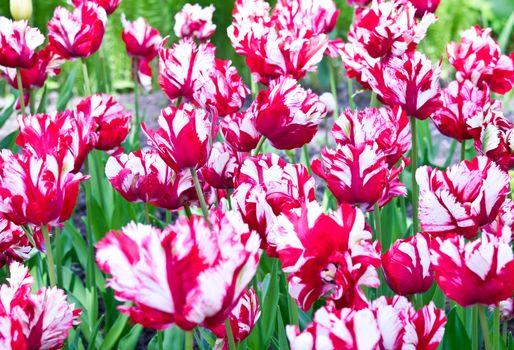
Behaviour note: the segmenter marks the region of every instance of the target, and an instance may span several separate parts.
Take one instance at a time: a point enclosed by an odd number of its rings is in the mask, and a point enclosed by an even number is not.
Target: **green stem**
[[[29,110],[31,114],[32,115],[34,115],[36,113],[35,100],[35,90],[31,89],[29,92]]]
[[[150,225],[149,207],[149,206],[147,202],[144,203],[144,208],[145,220],[147,225]]]
[[[309,152],[307,143],[302,148],[302,156],[305,163],[305,167],[307,168],[309,175],[312,175]]]
[[[62,239],[60,230],[57,226],[55,229],[55,235],[54,239],[56,243],[56,256],[55,256],[57,275],[57,285],[61,287],[63,286],[63,280],[62,275],[63,277],[62,260]]]
[[[21,74],[21,70],[20,68],[16,68],[17,80],[18,90],[19,94],[19,98],[22,116],[25,117],[26,109],[24,98],[23,87],[22,79]]]
[[[349,105],[351,110],[354,110],[355,108],[354,98],[353,93],[353,80],[347,77],[347,85],[349,101]]]
[[[484,340],[485,346],[485,350],[491,350],[493,349],[491,344],[488,327],[487,318],[485,311],[485,306],[479,304],[475,307],[478,308],[478,311],[482,333]]]
[[[232,330],[232,327],[231,327],[229,318],[227,318],[224,322],[226,331],[226,335],[228,343],[228,346],[229,350],[237,350],[237,346],[235,342]]]
[[[158,348],[159,350],[163,350],[164,349],[163,342],[163,332],[161,331],[157,331]]]
[[[380,208],[377,202],[374,205],[374,218],[375,222],[376,240],[377,240],[382,243],[382,231],[381,227]]]
[[[476,307],[471,308],[471,333],[470,331],[471,339],[471,349],[479,349],[479,342],[478,321],[478,306]]]
[[[91,90],[89,77],[87,65],[85,58],[81,59],[82,65],[82,69],[84,84],[84,92],[85,96],[90,96],[91,94]]]
[[[193,331],[187,331],[189,332],[185,332],[185,343],[184,350],[193,350]]]
[[[508,338],[508,324],[507,320],[504,320],[502,324],[502,335],[503,343],[506,344],[507,344]]]
[[[48,227],[45,225],[41,226],[41,227],[44,238],[45,247],[46,251],[46,257],[48,269],[48,273],[50,282],[50,287],[55,287],[56,285],[55,267],[53,257],[52,249]]]
[[[230,189],[227,189],[227,197],[228,209],[231,210],[233,209],[232,204],[231,195],[232,197],[233,189],[228,188]]]
[[[31,229],[30,226],[26,225],[25,224],[22,228],[24,232],[27,237],[33,248],[38,249],[33,237],[33,234]]]
[[[139,145],[139,131],[140,125],[139,102],[139,85],[137,73],[138,60],[136,57],[133,62],[133,66],[134,88],[134,106],[135,114],[134,123],[133,128],[134,126],[135,143]]]
[[[252,99],[253,97],[254,101],[259,91],[258,90],[258,86],[256,82],[255,82],[251,76],[250,75],[251,87]]]
[[[266,139],[266,137],[262,135],[254,151],[254,156],[257,156],[259,153]]]
[[[337,82],[335,73],[334,60],[330,59],[328,64],[329,68],[330,82],[331,92],[334,98],[335,103],[334,106],[334,119],[335,117],[336,119],[339,114],[338,108],[337,87]]]
[[[461,143],[461,147],[460,160],[462,161],[466,159],[466,140],[463,140]]]
[[[498,306],[497,306],[494,311],[493,316],[493,348],[496,349],[500,349],[501,336],[500,331],[500,310]]]
[[[190,168],[191,173],[194,183],[195,187],[201,207],[202,213],[206,221],[211,229],[212,229],[212,225],[209,220],[207,206],[203,192],[201,187],[199,181],[196,171],[194,168]]]
[[[418,188],[416,180],[417,161],[417,143],[416,122],[416,118],[412,116],[410,117],[411,127],[412,142],[411,163],[412,196],[413,234],[417,233],[419,229],[418,228]]]

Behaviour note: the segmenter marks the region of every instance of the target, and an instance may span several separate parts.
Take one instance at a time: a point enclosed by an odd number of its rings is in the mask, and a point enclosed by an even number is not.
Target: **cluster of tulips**
[[[175,17],[174,30],[177,41],[171,44],[144,20],[112,15],[122,0],[72,0],[68,7],[57,7],[48,25],[48,39],[24,20],[0,19],[0,74],[18,93],[18,128],[14,146],[0,152],[0,262],[8,272],[7,282],[0,287],[0,349],[58,349],[71,344],[67,336],[84,317],[79,300],[65,293],[56,239],[67,221],[72,221],[81,186],[86,197],[86,226],[92,226],[91,196],[104,178],[125,201],[143,203],[136,221],[121,217],[123,228],[86,236],[90,250],[83,253],[103,273],[118,302],[117,311],[143,327],[155,330],[162,349],[162,332],[176,326],[185,331],[184,342],[174,348],[214,347],[232,350],[243,347],[268,306],[274,306],[287,341],[283,344],[272,331],[262,348],[392,350],[408,349],[435,350],[444,341],[448,310],[455,307],[463,324],[470,317],[473,348],[499,349],[510,344],[507,323],[513,315],[514,273],[513,237],[514,203],[510,198],[510,169],[514,167],[514,123],[503,115],[500,97],[514,88],[514,54],[502,54],[490,31],[476,26],[463,32],[460,41],[447,44],[447,56],[456,77],[443,88],[440,83],[441,63],[433,64],[417,47],[436,18],[437,1],[378,0],[349,2],[356,8],[347,39],[332,38],[339,12],[333,0],[278,0],[273,10],[265,0],[236,0],[228,36],[237,54],[244,56],[253,81],[249,89],[231,62],[216,58],[216,47],[208,40],[216,31],[213,6],[186,5]],[[127,53],[131,58],[135,90],[134,115],[107,93],[92,94],[85,60],[100,49],[108,20],[121,19]],[[84,66],[84,98],[69,110],[37,114],[38,89],[67,62],[79,59]],[[356,109],[350,90],[350,109],[339,111],[337,91],[321,96],[302,85],[305,74],[316,71],[321,60],[343,65],[348,79],[354,79],[373,96],[370,108]],[[429,118],[441,133],[463,144],[461,161],[445,169],[419,165],[416,121]],[[142,118],[138,105],[139,89],[152,90],[152,61],[158,57],[158,84],[169,99],[169,106],[161,110],[157,127]],[[379,214],[389,209],[400,212],[402,232],[392,234]],[[279,300],[263,302],[273,283],[283,284],[285,308],[275,307]],[[325,140],[320,154],[310,159],[322,125],[331,126],[331,137]],[[47,262],[30,270],[46,286],[36,285],[23,263],[38,254]],[[100,200],[99,207],[107,211],[110,200]],[[430,299],[439,293],[443,301],[437,305]],[[475,148],[465,153],[467,139]],[[140,145],[140,129],[148,142]]]

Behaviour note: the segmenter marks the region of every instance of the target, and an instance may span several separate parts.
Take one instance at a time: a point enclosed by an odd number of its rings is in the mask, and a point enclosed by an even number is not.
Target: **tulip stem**
[[[57,226],[55,229],[55,237],[54,239],[56,243],[56,253],[55,260],[56,264],[55,264],[57,272],[57,276],[56,281],[58,286],[61,287],[63,282],[62,278],[63,274],[62,263],[62,238],[60,234],[60,230]]]
[[[288,301],[288,305],[290,322],[294,325],[300,326],[299,325],[298,307],[293,297],[289,294],[287,295]]]
[[[490,340],[488,326],[487,319],[485,311],[485,306],[481,305],[477,305],[480,322],[481,327],[485,345],[485,350],[492,350],[491,342]]]
[[[413,224],[412,226],[413,230],[412,233],[414,234],[418,232],[418,188],[415,175],[417,168],[417,143],[416,122],[416,118],[412,116],[410,117],[411,127],[412,144],[411,161],[411,166],[412,196],[412,220]]]
[[[251,87],[251,91],[253,100],[255,100],[257,95],[259,91],[258,92],[258,87],[257,82],[255,82],[250,74]]]
[[[460,160],[462,161],[466,159],[466,140],[463,140],[461,143],[461,147]]]
[[[378,240],[381,244],[382,236],[381,222],[380,213],[380,208],[377,202],[374,205],[374,214],[375,224],[376,240]]]
[[[134,58],[133,64],[133,68],[134,90],[134,104],[135,116],[134,123],[133,127],[135,128],[134,133],[136,137],[136,142],[139,143],[139,129],[140,125],[139,104],[139,85],[138,78],[137,74],[138,74],[137,70],[138,64],[138,59]]]
[[[203,192],[201,187],[199,181],[196,171],[194,168],[190,168],[191,174],[194,182],[196,193],[197,191],[198,198],[200,202],[202,213],[206,221],[211,229],[212,229],[212,225],[209,220],[207,206]]]
[[[257,156],[259,153],[266,139],[266,137],[262,135],[254,151],[254,156]]]
[[[48,227],[45,225],[41,226],[41,227],[44,238],[45,248],[46,257],[48,269],[48,273],[50,282],[50,287],[55,287],[56,285],[55,269],[53,257],[52,249]]]
[[[507,344],[508,336],[508,323],[505,319],[502,324],[502,335],[503,343],[506,344]]]
[[[233,334],[232,329],[229,318],[228,318],[224,321],[226,332],[226,337],[228,342],[228,346],[229,350],[237,350],[237,346],[235,342]]]
[[[184,211],[188,219],[190,219],[192,215],[190,208],[188,204],[184,204]]]
[[[193,331],[187,331],[189,332],[185,332],[185,344],[184,349],[187,350],[193,350]]]
[[[477,307],[471,308],[471,333],[470,331],[471,337],[471,349],[478,349],[478,345],[479,341],[478,340],[479,336],[478,327],[478,305]]]
[[[303,145],[302,150],[303,161],[305,162],[305,166],[308,171],[309,175],[312,175],[311,165],[309,153],[308,144],[304,144],[306,145]]]
[[[144,208],[145,220],[147,225],[150,225],[150,221],[149,210],[148,204],[146,201],[144,204]]]
[[[24,98],[23,87],[22,79],[21,74],[21,69],[16,67],[17,83],[19,94],[19,99],[22,116],[25,117],[26,110]]]
[[[164,349],[163,344],[163,331],[157,331],[158,348],[159,350],[163,350]]]
[[[81,59],[82,64],[82,68],[84,84],[84,92],[85,96],[90,96],[91,94],[91,90],[89,77],[87,65],[85,58]]]
[[[352,79],[347,77],[347,85],[349,101],[349,106],[351,110],[354,110],[355,108],[354,98],[353,93],[354,95],[353,88],[353,83]]]
[[[493,316],[493,346],[495,349],[499,349],[501,340],[499,339],[501,338],[500,333],[500,311],[499,306],[497,306],[494,311]]]
[[[35,99],[34,94],[35,96],[35,90],[31,89],[29,91],[29,110],[31,114],[32,115],[36,113],[35,103]]]

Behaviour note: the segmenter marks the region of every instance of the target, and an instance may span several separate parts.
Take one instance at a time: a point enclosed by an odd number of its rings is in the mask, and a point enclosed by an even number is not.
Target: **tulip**
[[[510,244],[484,232],[481,237],[473,241],[466,242],[462,236],[455,236],[445,239],[437,238],[431,247],[432,253],[432,263],[437,283],[447,297],[464,307],[476,304],[482,304],[487,305],[496,304],[511,296],[514,289],[514,280],[510,277],[514,272],[514,256]]]
[[[246,96],[251,92],[238,74],[237,69],[231,65],[231,61],[226,61],[215,59],[215,65],[209,71],[205,73],[205,79],[201,79],[203,83],[199,89],[193,93],[193,98],[196,103],[213,112],[218,116],[223,117],[238,112],[243,106]]]
[[[315,301],[322,297],[334,301],[338,308],[345,307],[364,308],[368,305],[368,301],[360,286],[365,286],[375,288],[380,284],[376,269],[380,264],[379,245],[371,242],[371,233],[366,226],[363,213],[359,209],[346,205],[342,205],[335,211],[328,215],[323,213],[321,206],[314,201],[282,213],[278,218],[272,240],[276,246],[276,250],[281,261],[284,272],[288,273],[289,289],[290,294],[304,311],[309,310]]]
[[[362,111],[353,111],[349,109],[345,110],[335,122],[332,132],[333,137],[338,145],[358,145],[373,141],[377,143],[380,150],[384,152],[387,162],[390,167],[394,166],[410,148],[410,139],[409,124],[407,116],[403,110],[396,106],[393,110],[383,107],[378,109],[374,108],[366,108]]]
[[[105,94],[96,94],[80,101],[76,108],[78,115],[87,120],[96,120],[96,125],[95,132],[97,135],[97,141],[94,146],[97,149],[107,151],[118,148],[128,135],[130,130],[130,123],[132,116],[119,102],[114,100],[112,96]]]
[[[149,144],[156,149],[164,161],[177,172],[187,168],[200,169],[206,162],[209,155],[209,135],[211,127],[208,114],[205,110],[197,109],[192,104],[183,104],[178,108],[170,106],[162,110],[158,120],[159,128],[155,131],[148,129],[144,122],[142,125],[143,131],[149,140]]]
[[[500,169],[497,164],[485,157],[481,156],[469,161],[464,161],[444,171],[425,166],[418,169],[416,173],[416,180],[420,187],[419,216],[420,224],[424,231],[434,236],[447,236],[453,234],[460,234],[470,239],[476,236],[477,229],[492,222],[497,215],[501,206],[509,192],[509,175]]]
[[[416,9],[416,17],[421,18],[426,14],[424,13],[435,13],[437,9],[440,4],[441,0],[408,0]]]
[[[33,11],[32,0],[10,0],[10,9],[11,15],[14,20],[29,20],[32,16]]]
[[[37,28],[33,28],[29,26],[27,20],[15,21],[0,16],[0,66],[29,69],[34,65],[36,58],[36,48],[44,43],[45,38]]]
[[[225,140],[231,147],[240,152],[250,152],[256,147],[262,135],[255,129],[255,113],[253,108],[250,108],[243,112],[239,112],[225,117],[220,121],[220,130]]]
[[[287,29],[293,32],[305,29],[317,34],[326,33],[330,33],[335,28],[340,11],[338,10],[334,1],[330,0],[321,1],[313,0],[278,0],[274,12],[277,16],[276,20],[278,26],[282,29]]]
[[[382,266],[387,284],[396,294],[408,296],[413,294],[426,292],[433,285],[433,276],[430,261],[430,238],[427,234],[419,233],[414,236],[401,240],[397,240],[393,245],[386,253],[382,254]]]
[[[63,7],[59,6],[55,9],[53,17],[48,23],[49,41],[55,51],[64,58],[68,59],[83,58],[89,57],[96,52],[100,48],[105,31],[107,20],[107,16],[105,10],[93,2],[88,1],[76,8],[71,12]]]
[[[199,5],[186,3],[180,11],[176,13],[175,18],[174,33],[179,38],[189,38],[201,40],[207,40],[213,35],[217,27],[212,23],[212,19],[215,8],[212,4],[210,6],[203,8]]]
[[[387,163],[386,156],[377,143],[367,142],[357,146],[349,144],[342,146],[338,145],[336,150],[322,149],[322,160],[316,160],[312,162],[312,171],[326,181],[328,187],[339,203],[345,203],[355,205],[366,211],[372,210],[375,203],[382,207],[396,196],[406,196],[407,192],[405,186],[398,180],[398,176],[405,166],[403,160],[398,168],[391,168]]]
[[[31,252],[32,246],[23,230],[23,228],[17,225],[0,215],[0,268],[2,267],[7,263],[9,264],[14,261],[22,262],[30,257],[29,253]]]
[[[496,102],[486,107],[469,119],[467,123],[474,137],[474,143],[475,149],[479,155],[484,155],[493,160],[505,171],[514,167],[514,123],[502,114],[501,107],[501,103]]]
[[[189,203],[196,198],[196,194],[191,176],[189,171],[183,171],[179,173],[175,173],[172,169],[166,165],[155,150],[140,150],[129,154],[123,154],[116,156],[111,156],[106,163],[105,171],[106,175],[114,189],[122,195],[128,202],[142,202],[149,203],[158,207],[165,208],[169,210],[176,210]]]
[[[117,8],[121,2],[121,0],[71,0],[71,2],[75,7],[79,7],[84,4],[88,2],[92,2],[101,7],[105,10],[108,15],[112,14]]]
[[[171,49],[167,49],[162,46],[166,43],[166,39],[162,42],[159,51],[159,84],[170,100],[182,97],[188,100],[193,100],[193,95],[203,84],[203,75],[210,71],[215,65],[215,48],[212,44],[208,43],[197,45],[192,39],[186,38],[173,45]]]
[[[449,61],[455,68],[457,72],[456,77],[458,81],[471,80],[476,86],[481,87],[484,81],[494,93],[504,94],[510,91],[514,85],[514,52],[509,56],[501,54],[499,45],[491,36],[491,29],[482,29],[478,25],[463,32],[461,36],[461,43],[451,42],[447,47],[447,53]]]
[[[235,341],[240,342],[247,338],[250,334],[260,317],[261,312],[259,306],[257,294],[253,288],[251,288],[242,295],[237,304],[230,313],[229,318],[230,325],[232,332]],[[211,330],[218,338],[227,343],[226,339],[227,337],[225,324],[221,324],[216,327],[211,329]],[[224,348],[227,348],[226,344]]]
[[[296,80],[289,78],[280,78],[271,82],[268,90],[264,90],[260,92],[255,101],[255,123],[257,131],[267,138],[273,146],[279,149],[292,149],[300,147],[310,142],[316,133],[318,125],[326,115],[326,107],[319,99],[319,97],[310,90],[305,90],[299,86]]]
[[[121,301],[131,301],[130,305],[118,306],[119,311],[129,316],[131,320],[146,327],[161,330],[170,327],[173,323],[185,330],[191,330],[196,326],[215,327],[227,318],[256,272],[259,259],[259,239],[257,234],[250,231],[236,212],[223,213],[217,210],[210,212],[209,219],[212,225],[211,230],[204,218],[193,216],[189,220],[182,216],[174,225],[169,226],[162,231],[154,227],[131,223],[120,231],[111,231],[97,245],[96,259],[99,268],[112,276],[108,281],[108,286],[114,289],[116,298]]]
[[[204,180],[211,186],[217,189],[227,189],[235,187],[233,183],[234,174],[244,160],[243,156],[237,153],[227,145],[220,142],[215,142],[212,147],[208,161],[201,170]]]
[[[401,106],[408,116],[422,120],[427,118],[441,106],[438,83],[440,71],[440,64],[433,67],[429,59],[421,53],[416,51],[413,53],[406,53],[399,57],[393,57],[382,63],[377,63],[371,68],[363,72],[363,78],[377,95],[379,100],[388,105],[392,108],[397,105]]]
[[[490,103],[490,94],[488,85],[484,84],[482,89],[476,86],[469,79],[462,82],[452,81],[447,88],[443,90],[441,95],[442,103],[442,107],[430,116],[439,131],[446,136],[454,138],[460,142],[473,138],[473,133],[472,128],[468,123],[473,117],[482,112]]]
[[[64,345],[70,329],[79,324],[78,318],[81,314],[81,309],[75,309],[75,304],[68,304],[63,290],[55,288],[41,288],[34,293],[30,294],[34,280],[29,274],[28,269],[19,263],[13,263],[9,265],[10,277],[7,284],[3,284],[0,289],[0,297],[3,306],[0,311],[0,323],[2,327],[0,334],[0,348],[5,349],[61,349]]]
[[[121,20],[123,28],[122,34],[122,38],[125,44],[127,52],[131,57],[136,58],[146,59],[150,61],[157,56],[159,48],[162,38],[159,33],[158,30],[148,25],[147,21],[141,17],[137,18],[135,21],[131,22],[127,20],[124,14],[121,15]]]
[[[315,182],[313,177],[309,175],[307,169],[301,164],[287,164],[275,154],[264,154],[254,157],[247,158],[236,173],[234,183],[236,188],[233,195],[235,208],[239,211],[250,228],[258,232],[261,237],[261,247],[267,250],[269,255],[276,255],[274,243],[267,240],[268,236],[274,228],[274,224],[278,215],[283,211],[301,207],[303,203],[315,200]]]
[[[0,212],[9,220],[18,225],[24,225],[31,224],[40,226],[47,225],[58,225],[66,221],[72,214],[78,194],[80,182],[89,178],[79,173],[75,174],[70,172],[73,168],[73,157],[69,153],[61,159],[51,154],[39,157],[29,153],[14,155],[10,150],[3,150],[0,156],[0,164],[2,168],[0,172]]]

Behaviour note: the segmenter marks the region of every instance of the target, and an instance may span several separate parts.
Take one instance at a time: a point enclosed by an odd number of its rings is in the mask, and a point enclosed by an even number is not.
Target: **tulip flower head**
[[[48,23],[49,41],[52,46],[57,53],[64,58],[68,59],[85,58],[93,54],[100,48],[105,31],[107,20],[107,16],[105,10],[93,2],[87,1],[76,8],[71,12],[63,7],[59,6],[55,9],[53,17]]]
[[[233,336],[235,341],[240,342],[248,337],[260,317],[261,313],[256,292],[253,288],[249,288],[241,297],[237,304],[230,313],[229,318]],[[223,323],[210,330],[219,338],[223,340],[225,344],[228,343],[225,325]]]
[[[79,7],[84,4],[88,2],[92,2],[101,7],[105,10],[108,15],[112,14],[117,8],[121,2],[121,0],[70,0],[72,4],[76,7]]]
[[[190,104],[183,104],[178,108],[170,106],[162,110],[158,120],[159,128],[155,131],[148,129],[143,122],[142,127],[143,131],[148,138],[150,145],[157,150],[159,154],[165,162],[177,172],[187,168],[199,169],[206,163],[209,155],[209,134],[211,131],[211,125],[208,114],[205,110],[196,108]]]
[[[337,210],[330,214],[324,214],[321,207],[315,202],[310,202],[299,208],[294,208],[278,216],[277,227],[273,230],[274,234],[273,240],[284,271],[288,274],[289,292],[303,310],[308,311],[318,298],[326,298],[334,301],[338,308],[352,306],[356,309],[367,307],[368,301],[360,286],[376,288],[380,284],[376,269],[380,265],[379,244],[371,243],[371,233],[366,226],[363,213],[359,209],[346,205],[341,205]]]
[[[432,247],[432,262],[437,283],[447,297],[465,307],[476,304],[496,304],[512,295],[514,288],[514,281],[511,277],[514,272],[514,258],[511,246],[499,238],[484,232],[480,238],[466,243],[462,236],[455,236],[447,239],[437,238]]]
[[[321,102],[318,96],[310,90],[305,90],[298,85],[297,81],[291,78],[280,78],[271,82],[268,90],[264,90],[260,92],[255,101],[255,121],[256,129],[269,140],[272,145],[279,149],[292,149],[300,147],[310,142],[316,133],[318,125],[327,114],[325,104]]]
[[[226,141],[231,147],[240,152],[249,152],[256,147],[262,135],[256,130],[255,123],[255,112],[253,108],[250,108],[245,111],[232,114],[223,118],[220,122],[220,130]]]
[[[509,191],[509,177],[507,173],[501,170],[496,163],[483,156],[479,156],[470,161],[463,161],[445,171],[430,168],[426,166],[418,168],[415,176],[420,189],[419,212],[420,224],[424,231],[434,236],[447,236],[453,234],[459,234],[471,239],[477,235],[477,229],[492,222],[496,217],[505,198]]]
[[[63,159],[50,154],[40,157],[28,152],[16,156],[10,150],[3,150],[0,155],[0,164],[2,168],[0,172],[0,212],[9,220],[18,225],[24,225],[31,224],[40,226],[45,225],[58,225],[68,219],[72,214],[78,194],[80,182],[89,178],[79,173],[72,174],[74,159],[69,152]]]
[[[43,44],[45,40],[39,29],[30,27],[27,20],[13,21],[4,17],[0,16],[0,66],[15,68],[20,68],[29,69],[34,65],[36,58],[36,48]]]
[[[81,309],[75,309],[74,304],[69,304],[66,300],[66,296],[63,290],[55,288],[42,288],[30,294],[34,280],[29,274],[28,269],[19,263],[13,263],[9,265],[10,275],[7,284],[3,284],[0,289],[0,299],[2,303],[0,310],[0,349],[61,349],[64,345],[69,332],[73,327],[79,323],[77,319],[81,314]]]
[[[118,156],[113,156],[108,159],[105,170],[106,175],[114,189],[122,195],[128,202],[145,202],[163,208],[170,210],[175,210],[181,208],[184,204],[188,204],[192,200],[196,199],[196,194],[192,178],[189,170],[187,170],[177,173],[163,161],[155,150],[141,150],[128,154],[122,154]]]
[[[433,274],[430,261],[430,237],[424,233],[419,233],[414,236],[401,240],[397,240],[393,245],[386,253],[382,254],[382,266],[387,284],[395,293],[406,296],[418,293],[424,293],[433,285]]]
[[[182,9],[175,16],[174,34],[179,38],[190,38],[200,40],[207,40],[213,35],[217,27],[212,23],[212,19],[215,9],[213,5],[203,8],[199,5],[186,3]]]
[[[100,269],[112,275],[107,285],[114,289],[116,298],[122,301],[131,301],[131,306],[120,306],[119,310],[145,327],[163,330],[175,324],[185,330],[190,330],[200,324],[206,327],[215,327],[224,321],[238,302],[255,273],[259,260],[259,238],[257,234],[249,230],[236,212],[223,213],[215,209],[209,216],[213,229],[211,230],[203,217],[194,216],[189,220],[181,216],[174,225],[169,226],[162,231],[154,227],[131,223],[120,231],[111,231],[97,246],[96,259]]]
[[[463,32],[461,36],[461,43],[455,43],[453,42],[447,45],[447,53],[449,61],[455,68],[457,72],[456,77],[458,81],[470,80],[476,85],[480,87],[484,81],[494,93],[504,94],[510,91],[514,86],[514,52],[509,56],[501,54],[500,47],[498,43],[491,37],[491,29],[482,29],[478,25]]]
[[[439,131],[446,136],[454,138],[461,142],[465,140],[473,138],[472,127],[467,123],[475,116],[480,113],[490,105],[490,94],[488,86],[484,83],[482,89],[476,86],[469,79],[462,82],[454,81],[449,84],[446,89],[442,90],[441,96],[442,104],[441,108],[430,116]]]

